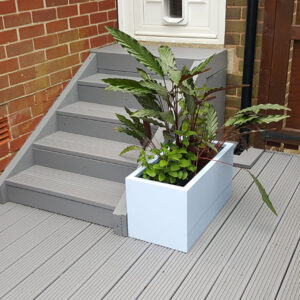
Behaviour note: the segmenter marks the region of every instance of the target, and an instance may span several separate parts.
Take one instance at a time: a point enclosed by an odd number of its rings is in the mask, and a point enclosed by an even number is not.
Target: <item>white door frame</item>
[[[157,35],[151,34],[136,34],[135,26],[134,7],[133,9],[134,0],[118,0],[118,12],[119,28],[132,36],[137,39],[143,41],[158,42],[181,43],[195,44],[216,45],[224,45],[225,31],[226,0],[218,0],[218,11],[215,12],[214,20],[211,20],[211,22],[218,22],[217,26],[217,31],[213,34],[209,35],[201,33],[194,37],[188,36],[182,37],[172,35],[168,36],[164,34],[158,33]],[[192,2],[195,1],[202,1],[200,0],[188,0]]]

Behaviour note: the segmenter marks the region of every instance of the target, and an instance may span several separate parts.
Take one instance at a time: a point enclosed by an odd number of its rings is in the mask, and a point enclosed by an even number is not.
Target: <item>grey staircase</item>
[[[131,152],[120,158],[119,154],[123,148],[137,141],[123,134],[114,131],[115,126],[121,126],[115,114],[124,114],[124,106],[134,109],[138,109],[139,105],[132,96],[120,93],[116,93],[105,90],[106,85],[100,80],[109,77],[116,77],[137,78],[136,67],[140,65],[117,45],[112,45],[92,52],[81,68],[43,119],[1,176],[0,181],[0,203],[11,201],[70,216],[114,228],[116,233],[126,235],[127,228],[126,219],[125,189],[124,182],[126,176],[137,168],[137,153]],[[212,69],[205,78],[199,77],[199,84],[205,83],[212,86],[220,86],[225,84],[226,52],[222,50],[175,48],[174,50],[179,67],[184,64],[190,67],[203,59],[215,54],[214,59],[211,64]],[[217,110],[222,120],[224,113],[224,93],[220,93],[215,101]],[[156,47],[150,46],[150,50],[157,54]]]

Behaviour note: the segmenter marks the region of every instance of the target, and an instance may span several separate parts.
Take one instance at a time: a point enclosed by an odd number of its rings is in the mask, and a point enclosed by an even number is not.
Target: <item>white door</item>
[[[224,44],[225,20],[226,0],[118,0],[119,18],[120,29],[126,32],[139,40],[148,41],[183,43],[221,44]]]

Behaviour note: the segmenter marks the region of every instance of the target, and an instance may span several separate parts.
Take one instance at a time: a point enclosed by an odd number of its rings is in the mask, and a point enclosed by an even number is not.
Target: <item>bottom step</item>
[[[125,188],[123,184],[93,177],[78,174],[45,167],[37,165],[23,171],[7,180],[7,191],[9,201],[27,205],[91,222],[110,227],[114,227],[113,211],[121,198]]]

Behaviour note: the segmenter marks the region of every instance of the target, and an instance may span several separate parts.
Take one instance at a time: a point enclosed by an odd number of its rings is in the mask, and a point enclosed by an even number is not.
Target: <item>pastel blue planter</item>
[[[126,178],[126,191],[128,222],[128,232],[130,237],[142,240],[177,250],[185,252],[189,251],[194,244],[223,206],[232,195],[233,155],[234,146],[230,143],[225,143],[221,151],[215,156],[214,161],[210,161],[196,176],[183,187],[175,186],[170,184],[162,183],[145,179],[139,177],[145,168],[139,168]]]

